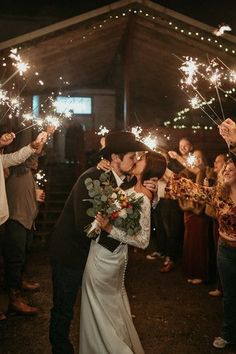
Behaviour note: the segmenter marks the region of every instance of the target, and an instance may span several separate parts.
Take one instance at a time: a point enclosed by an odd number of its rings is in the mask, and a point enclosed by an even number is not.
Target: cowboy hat
[[[108,134],[105,139],[105,147],[103,148],[99,151],[99,155],[104,156],[108,156],[114,153],[116,154],[123,153],[141,151],[150,151],[150,148],[140,141],[138,141],[133,133],[125,131],[119,131],[117,132],[113,132]]]

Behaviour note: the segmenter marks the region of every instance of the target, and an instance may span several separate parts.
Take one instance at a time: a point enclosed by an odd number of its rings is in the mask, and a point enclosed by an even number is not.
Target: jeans
[[[53,290],[53,307],[51,310],[50,326],[49,331],[49,336],[52,348],[52,354],[70,354],[74,353],[73,345],[71,344],[69,339],[70,327],[73,316],[73,308],[75,304],[78,291],[81,285],[83,271],[80,266],[71,268],[65,266],[55,261],[51,261],[52,272]]]
[[[218,252],[217,256],[218,268],[223,290],[223,305],[224,309],[223,320],[222,337],[229,342],[236,343],[236,248],[232,248],[223,242],[221,240],[219,243]]]
[[[3,245],[4,268],[5,270],[5,284],[8,289],[21,289],[22,275],[24,268],[26,260],[26,255],[28,246],[32,239],[32,231],[27,229],[17,221],[10,219],[6,222],[5,229],[5,235]]]
[[[183,223],[183,213],[179,206],[177,201],[170,200],[166,199],[161,199],[158,204],[156,210],[156,224],[158,243],[158,250],[164,255],[168,256],[172,261],[176,261],[181,248],[182,243],[184,226]]]

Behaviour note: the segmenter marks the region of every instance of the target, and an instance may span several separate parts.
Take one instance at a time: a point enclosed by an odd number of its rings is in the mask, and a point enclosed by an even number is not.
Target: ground
[[[208,295],[208,290],[212,289],[212,285],[189,285],[181,272],[181,264],[179,263],[176,269],[168,274],[161,274],[158,270],[162,260],[146,261],[144,250],[136,253],[131,248],[126,280],[126,286],[130,301],[135,324],[146,354],[185,354],[236,353],[236,347],[230,347],[224,350],[218,350],[211,347],[214,336],[219,335],[222,315],[222,305],[221,298],[213,298]],[[30,264],[32,278],[41,282],[41,291],[30,296],[32,303],[40,307],[40,314],[35,317],[26,318],[15,314],[9,315],[7,320],[0,324],[0,354],[50,354],[48,335],[49,312],[51,305],[51,290],[50,271],[47,252],[45,247],[38,247],[33,249]],[[76,354],[78,353],[79,324],[79,296],[78,298],[71,334]]]

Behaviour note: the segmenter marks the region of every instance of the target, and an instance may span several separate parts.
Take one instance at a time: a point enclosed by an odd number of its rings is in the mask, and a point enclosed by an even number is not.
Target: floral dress
[[[174,175],[167,184],[165,191],[165,198],[177,199],[183,197],[191,199],[197,202],[203,202],[209,204],[214,207],[219,225],[219,233],[221,238],[230,241],[236,242],[236,206],[232,200],[223,187],[224,186],[219,185],[214,187],[206,187],[195,183],[190,180]]]

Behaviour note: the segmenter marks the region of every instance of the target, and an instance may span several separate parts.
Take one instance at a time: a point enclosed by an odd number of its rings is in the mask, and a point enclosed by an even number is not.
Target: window
[[[56,108],[56,112],[62,114],[66,112],[70,112],[73,114],[83,114],[88,115],[92,114],[92,98],[90,97],[72,97],[58,96],[56,99],[56,105],[55,103]]]

